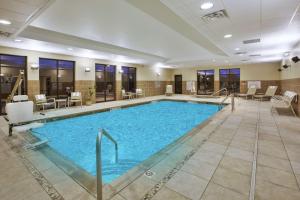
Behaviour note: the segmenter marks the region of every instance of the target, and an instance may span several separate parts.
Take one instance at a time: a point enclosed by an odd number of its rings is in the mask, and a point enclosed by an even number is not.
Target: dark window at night
[[[132,67],[127,67],[123,66],[122,69],[122,89],[123,89],[127,92],[135,92],[136,88],[136,68]]]
[[[44,94],[48,97],[63,98],[67,98],[70,93],[70,92],[74,91],[74,86],[75,62],[73,61],[60,60],[40,58],[39,61],[39,66],[40,88],[40,94]]]
[[[96,64],[95,68],[96,92],[96,102],[112,101],[115,100],[115,93],[116,73],[116,66],[112,65],[98,64]]]
[[[7,55],[0,54],[0,76],[1,80],[0,93],[1,101],[0,110],[0,114],[4,114],[5,112],[6,99],[10,94],[20,73],[20,70],[24,71],[25,75],[25,79],[22,83],[21,88],[21,94],[27,94],[27,85],[26,73],[27,75],[26,64],[27,60],[25,56]],[[17,94],[14,95],[18,95],[18,92]]]
[[[214,91],[214,70],[198,70],[197,73],[197,94],[212,94]]]
[[[240,69],[238,68],[235,68],[231,69],[220,69],[220,89],[225,88],[230,92],[228,93],[239,93],[240,91]]]

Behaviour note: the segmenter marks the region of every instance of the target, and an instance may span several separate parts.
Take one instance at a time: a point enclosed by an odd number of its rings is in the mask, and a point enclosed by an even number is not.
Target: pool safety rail
[[[231,111],[234,111],[235,107],[235,101],[234,94],[229,94],[231,95],[226,95],[224,99],[219,103],[219,110],[221,110],[223,105],[225,105],[225,101],[230,97],[231,97]]]
[[[110,134],[103,129],[100,129],[98,134],[96,138],[96,168],[97,174],[96,174],[97,192],[97,200],[102,200],[102,167],[101,152],[101,148],[102,136],[104,136],[108,138],[113,144],[114,142],[115,150],[115,161],[117,164],[118,160],[118,145],[117,143]]]
[[[228,96],[228,92],[227,88],[223,88],[219,90],[212,94],[211,96],[217,96],[215,95],[222,93],[220,92],[224,91],[226,92],[226,96]]]

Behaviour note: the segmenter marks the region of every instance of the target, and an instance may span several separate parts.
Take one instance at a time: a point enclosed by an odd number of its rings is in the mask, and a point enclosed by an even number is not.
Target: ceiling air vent
[[[203,16],[202,15],[202,20],[206,21],[204,22],[209,22],[225,18],[228,18],[228,14],[227,14],[226,10],[222,9],[224,10],[220,10],[212,13],[207,14]]]
[[[249,44],[258,43],[262,40],[258,39],[249,39],[251,40],[247,40],[243,41],[243,44]]]
[[[249,55],[249,57],[258,57],[262,55],[260,54],[253,54]]]
[[[242,56],[243,55],[247,54],[247,52],[237,52],[234,54]]]
[[[0,37],[10,37],[11,33],[7,32],[0,31]]]

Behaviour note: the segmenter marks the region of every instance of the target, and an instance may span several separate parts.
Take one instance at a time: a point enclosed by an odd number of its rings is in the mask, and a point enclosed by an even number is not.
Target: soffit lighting
[[[12,23],[9,21],[4,19],[0,19],[0,24],[6,25],[10,25]]]
[[[226,38],[227,39],[232,37],[232,34],[227,34],[223,36],[225,37],[223,38]]]
[[[201,8],[202,10],[206,10],[210,9],[215,5],[211,2],[203,2],[205,3],[201,4]]]

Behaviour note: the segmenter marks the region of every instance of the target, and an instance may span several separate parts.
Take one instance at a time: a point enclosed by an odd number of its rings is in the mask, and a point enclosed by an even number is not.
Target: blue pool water
[[[119,148],[119,162],[114,164],[114,146],[107,138],[103,137],[102,150],[103,178],[105,183],[109,183],[120,176],[133,167],[137,165],[185,134],[218,111],[218,105],[189,103],[169,101],[168,100],[121,109],[82,116],[55,121],[46,123],[43,127],[33,129],[32,132],[35,136],[49,139],[48,145],[61,154],[69,159],[92,175],[96,175],[95,162],[95,139],[100,128],[104,128],[118,142]]]

